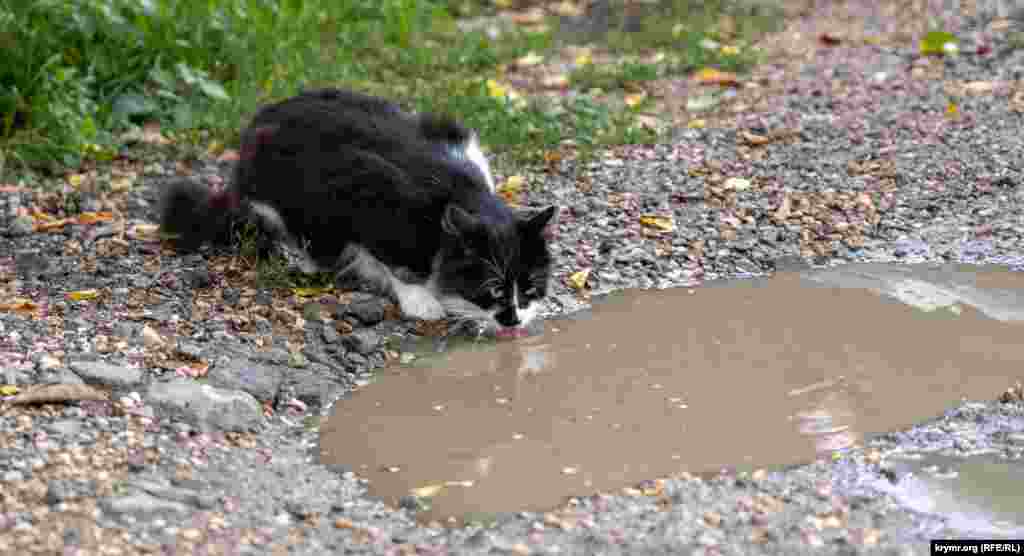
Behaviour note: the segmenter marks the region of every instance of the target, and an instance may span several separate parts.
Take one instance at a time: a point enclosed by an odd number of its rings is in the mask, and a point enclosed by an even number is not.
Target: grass
[[[570,137],[585,146],[650,139],[629,129],[630,111],[604,113],[583,97],[562,108],[515,101],[494,92],[487,79],[500,79],[502,66],[528,53],[551,51],[558,20],[549,20],[548,31],[515,30],[494,41],[482,32],[464,32],[456,26],[455,16],[493,13],[492,3],[475,0],[222,0],[218,2],[181,2],[174,0],[40,0],[0,4],[0,44],[7,60],[0,68],[0,167],[60,170],[77,167],[85,158],[112,158],[124,130],[155,119],[174,139],[199,146],[214,141],[233,145],[241,126],[259,105],[313,86],[342,85],[399,99],[417,109],[450,112],[481,132],[483,142],[492,150],[530,159]],[[750,63],[750,55],[726,56],[699,45],[704,38],[742,37],[762,29],[773,18],[741,13],[729,2],[664,1],[659,11],[642,16],[643,33],[618,30],[614,21],[603,38],[614,51],[625,53],[664,48],[672,54],[663,65],[627,62],[607,67],[586,67],[571,75],[571,83],[582,88],[614,89],[711,64],[730,70]]]

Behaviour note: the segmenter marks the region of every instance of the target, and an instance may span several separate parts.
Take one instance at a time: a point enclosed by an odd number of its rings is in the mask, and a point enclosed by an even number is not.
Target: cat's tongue
[[[503,328],[498,328],[495,334],[497,338],[510,338],[512,339],[525,337],[529,334],[525,327],[501,327]]]

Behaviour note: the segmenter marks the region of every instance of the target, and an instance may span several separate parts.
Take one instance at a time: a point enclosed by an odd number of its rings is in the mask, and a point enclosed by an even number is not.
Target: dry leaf
[[[571,275],[566,279],[569,286],[578,291],[581,291],[585,289],[587,285],[587,281],[591,270],[590,268],[586,268]]]
[[[642,92],[626,95],[624,99],[625,104],[630,107],[634,107],[638,105],[646,99],[647,95],[646,91],[640,91]]]
[[[444,484],[435,484],[411,489],[410,492],[413,496],[420,498],[430,498],[441,492],[444,488]]]
[[[74,222],[74,219],[65,218],[63,219],[46,221],[42,223],[38,223],[34,226],[34,230],[38,232],[50,231],[62,228],[67,225]]]
[[[745,131],[741,131],[740,134],[741,138],[748,144],[757,146],[766,144],[772,141],[770,138],[766,136],[760,135]]]
[[[72,187],[77,188],[83,183],[84,179],[84,174],[72,174],[67,177],[67,181]]]
[[[981,95],[988,94],[995,90],[996,86],[996,83],[991,81],[975,81],[964,84],[964,88],[965,92],[975,95]]]
[[[33,313],[38,309],[38,305],[34,302],[30,300],[17,298],[12,301],[5,303],[0,303],[0,311],[20,313]]]
[[[132,174],[127,174],[110,180],[109,188],[113,192],[124,192],[129,190],[134,183],[136,175]]]
[[[5,397],[10,396],[17,394],[20,390],[18,386],[14,385],[0,385],[0,395]]]
[[[703,119],[695,119],[688,122],[688,127],[692,129],[702,129],[706,127],[706,121]]]
[[[550,10],[557,15],[567,17],[578,17],[584,15],[584,9],[581,3],[567,1],[563,1],[550,7]]]
[[[147,325],[142,328],[142,336],[144,345],[152,348],[164,346],[166,342],[157,332]]]
[[[642,215],[639,222],[645,227],[652,228],[665,232],[670,232],[675,230],[675,226],[673,218],[670,216],[648,215]]]
[[[727,190],[744,191],[751,188],[752,184],[750,180],[743,178],[734,177],[726,179],[722,186]]]
[[[329,293],[333,291],[333,287],[296,287],[291,289],[292,293],[301,297],[311,297]]]
[[[515,62],[516,65],[520,67],[530,67],[538,65],[544,61],[544,57],[536,53],[531,51],[526,55],[517,59]]]
[[[113,213],[109,212],[84,212],[79,214],[75,222],[83,225],[92,224],[97,222],[110,221],[114,219]]]
[[[519,204],[519,197],[524,187],[525,179],[519,175],[514,175],[508,177],[504,182],[497,186],[496,193],[506,201],[510,205],[515,206]]]
[[[151,241],[159,239],[159,225],[155,224],[136,224],[126,233],[130,238],[138,240],[144,240]]]
[[[564,74],[559,74],[555,75],[551,75],[544,77],[541,81],[541,85],[546,88],[559,89],[567,88],[570,84],[570,80],[568,76]]]
[[[92,300],[99,297],[99,291],[95,289],[91,289],[87,290],[83,290],[70,292],[66,294],[67,298],[74,301]]]
[[[736,74],[728,72],[724,72],[713,68],[705,68],[696,72],[693,79],[697,82],[703,84],[713,84],[727,86],[735,86],[739,84]]]
[[[543,11],[537,8],[536,8],[522,12],[518,12],[511,14],[510,19],[515,23],[521,25],[530,25],[543,22],[545,15]]]
[[[825,32],[820,35],[819,39],[822,44],[829,46],[835,46],[841,43],[842,39],[840,35],[833,33]]]
[[[54,403],[89,400],[96,401],[104,401],[108,399],[108,395],[104,392],[88,385],[82,384],[48,384],[35,387],[23,393],[17,395],[9,401],[13,404],[19,405]]]

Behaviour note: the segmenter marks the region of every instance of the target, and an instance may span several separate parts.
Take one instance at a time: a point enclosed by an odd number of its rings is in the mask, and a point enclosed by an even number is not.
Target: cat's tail
[[[224,244],[230,241],[232,222],[240,210],[241,204],[237,191],[230,187],[223,190],[213,190],[204,183],[190,179],[181,179],[167,184],[162,192],[160,202],[160,227],[162,234],[178,248],[184,250],[194,250],[205,244]]]

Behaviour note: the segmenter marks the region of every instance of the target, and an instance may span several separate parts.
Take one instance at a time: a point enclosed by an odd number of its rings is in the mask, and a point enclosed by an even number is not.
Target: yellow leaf
[[[947,107],[946,112],[947,116],[957,116],[959,112],[958,106],[954,102],[950,102]]]
[[[113,214],[110,212],[82,212],[77,219],[77,223],[82,225],[95,223],[97,222],[113,220]]]
[[[722,54],[729,56],[734,56],[739,54],[740,50],[738,47],[730,45],[722,46],[720,50]]]
[[[704,68],[695,73],[694,80],[703,84],[713,84],[729,86],[734,86],[738,84],[738,77],[733,73],[725,72],[712,68]]]
[[[525,179],[519,175],[514,175],[508,177],[505,181],[496,188],[497,194],[505,200],[509,204],[514,206],[519,204],[519,197],[525,185]]]
[[[642,215],[639,222],[645,227],[654,228],[660,231],[670,232],[675,230],[674,220],[670,217],[655,215]]]
[[[110,180],[110,188],[112,192],[121,192],[129,190],[135,181],[135,177],[131,175],[127,175],[116,178]]]
[[[688,127],[692,129],[702,129],[706,127],[706,121],[703,119],[695,119],[688,122]]]
[[[213,156],[219,155],[223,151],[225,147],[223,143],[217,140],[213,140],[209,145],[207,149],[207,153]]]
[[[159,225],[155,224],[137,224],[129,230],[128,235],[135,239],[146,239],[151,240],[158,239]]]
[[[411,489],[410,492],[413,496],[420,498],[430,498],[436,495],[444,489],[444,484],[433,484],[425,486]]]
[[[301,297],[311,297],[331,292],[334,289],[330,287],[296,287],[291,289],[292,293]]]
[[[0,396],[12,396],[18,394],[19,390],[18,386],[14,385],[0,385]]]
[[[647,93],[644,91],[640,91],[642,92],[626,95],[624,100],[626,105],[630,107],[634,107],[638,105],[646,99]]]
[[[72,187],[77,188],[81,185],[84,179],[84,174],[72,174],[67,177],[68,182]]]
[[[526,55],[516,60],[516,65],[522,67],[529,67],[538,65],[544,61],[544,57],[536,53],[531,51]]]
[[[488,79],[486,83],[487,90],[489,95],[493,98],[504,98],[507,94],[507,88],[499,83],[493,79]]]
[[[566,17],[578,17],[583,15],[584,10],[582,5],[568,1],[563,1],[551,7],[551,9],[555,14]]]
[[[921,40],[919,46],[921,55],[942,55],[947,53],[954,54],[958,49],[955,36],[949,32],[939,31],[933,31],[928,33]]]
[[[575,61],[576,66],[583,66],[588,65],[593,63],[591,53],[588,49],[576,56]]]
[[[588,278],[591,271],[591,268],[587,268],[570,275],[567,280],[569,285],[577,291],[581,291],[586,287]]]
[[[83,290],[71,292],[70,291],[67,295],[68,298],[74,301],[92,300],[98,298],[99,294],[98,290],[92,289],[87,290]]]

